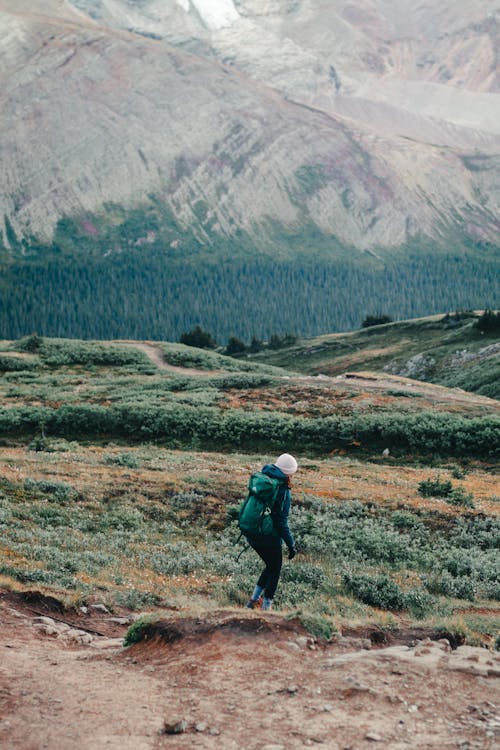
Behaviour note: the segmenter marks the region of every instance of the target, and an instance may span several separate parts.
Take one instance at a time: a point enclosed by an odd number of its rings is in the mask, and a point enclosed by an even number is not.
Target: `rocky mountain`
[[[61,218],[105,215],[111,204],[129,210],[155,198],[181,226],[203,240],[215,236],[234,237],[238,230],[253,234],[256,247],[267,243],[271,226],[299,233],[307,227],[344,245],[373,251],[402,245],[422,234],[443,244],[450,232],[464,240],[497,242],[499,223],[500,102],[498,60],[499,4],[495,0],[423,2],[370,0],[93,0],[0,0],[0,102],[0,155],[3,177],[0,194],[4,246],[32,237],[49,243]]]
[[[398,319],[462,309],[482,309],[498,305],[500,119],[498,59],[500,7],[497,0],[443,0],[439,7],[426,0],[172,0],[0,0],[0,269],[0,337],[14,338],[31,333],[75,337],[173,339],[199,323],[221,340],[232,335],[267,338],[274,332],[313,335],[358,327],[366,314],[382,312]]]

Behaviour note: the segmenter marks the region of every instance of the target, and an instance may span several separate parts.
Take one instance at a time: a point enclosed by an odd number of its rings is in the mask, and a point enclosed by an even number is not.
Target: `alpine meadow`
[[[56,0],[0,0],[0,607],[0,747],[24,750],[300,750],[318,745],[333,750],[494,750],[498,739],[500,654],[500,309],[500,82],[498,68],[500,9],[496,0],[420,0]]]

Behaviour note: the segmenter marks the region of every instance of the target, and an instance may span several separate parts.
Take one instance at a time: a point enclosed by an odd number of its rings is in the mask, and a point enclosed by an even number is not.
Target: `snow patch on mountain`
[[[177,0],[177,2],[187,13],[192,7],[196,10],[204,23],[210,30],[216,30],[227,27],[240,18],[239,14],[234,5],[233,0]]]

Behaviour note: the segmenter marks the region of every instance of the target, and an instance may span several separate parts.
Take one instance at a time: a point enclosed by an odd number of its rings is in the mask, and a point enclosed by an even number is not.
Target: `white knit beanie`
[[[289,476],[293,475],[297,471],[298,465],[296,460],[291,454],[284,453],[276,460],[275,464],[285,475]]]

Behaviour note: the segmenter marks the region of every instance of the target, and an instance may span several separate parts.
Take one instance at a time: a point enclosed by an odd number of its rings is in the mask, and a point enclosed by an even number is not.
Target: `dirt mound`
[[[271,633],[281,634],[285,632],[308,635],[306,630],[297,618],[287,619],[277,615],[256,615],[252,613],[240,615],[223,611],[217,611],[206,617],[183,617],[166,620],[159,620],[145,626],[142,632],[144,640],[154,638],[165,643],[171,643],[180,639],[193,638],[199,641],[203,636],[207,636],[217,632],[231,634],[263,634],[267,636]]]

